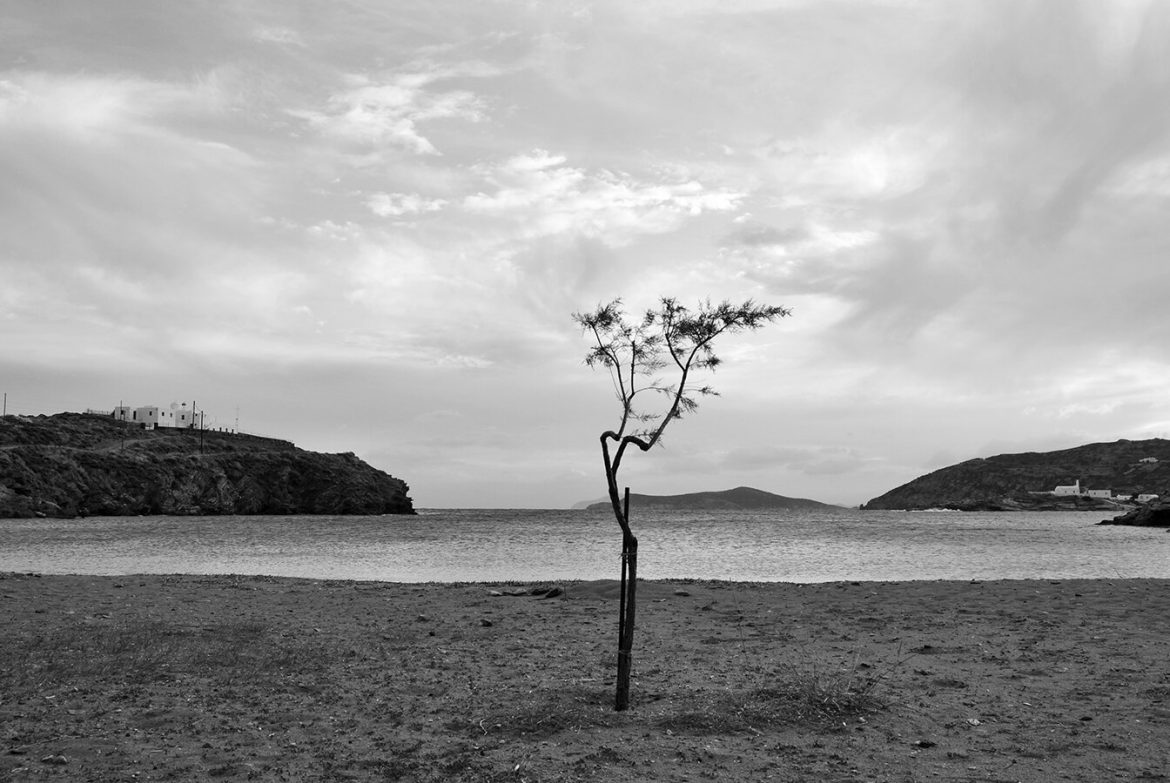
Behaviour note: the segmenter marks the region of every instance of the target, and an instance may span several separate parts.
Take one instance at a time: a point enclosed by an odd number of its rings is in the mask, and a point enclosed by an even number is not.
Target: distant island
[[[1003,454],[983,459],[972,459],[926,474],[863,504],[862,509],[920,510],[938,508],[961,510],[1083,510],[1126,511],[1138,505],[1152,503],[1170,494],[1170,439],[1149,439],[1096,443],[1058,451]]]
[[[149,428],[107,415],[84,413],[63,413],[46,416],[3,416],[0,420],[0,518],[154,515],[206,515],[301,514],[354,515],[415,514],[406,483],[360,460],[353,453],[327,454],[305,451],[284,440],[194,428],[163,427]]]
[[[739,487],[731,490],[690,493],[677,495],[653,495],[630,493],[631,510],[641,509],[704,510],[811,510],[837,507],[813,500],[787,497],[748,487]],[[609,500],[586,503],[585,508],[589,510],[610,509]]]

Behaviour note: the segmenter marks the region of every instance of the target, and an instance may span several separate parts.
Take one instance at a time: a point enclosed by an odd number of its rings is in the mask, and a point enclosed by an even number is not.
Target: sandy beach
[[[649,582],[641,584],[631,711],[612,712],[617,603],[615,582],[566,583],[554,598],[532,595],[534,585],[343,582],[261,577],[151,576],[109,577],[0,574],[0,779],[93,781],[230,780],[285,781],[689,781],[712,780],[847,781],[1039,781],[1166,780],[1170,773],[1170,582],[1158,580],[772,584]]]

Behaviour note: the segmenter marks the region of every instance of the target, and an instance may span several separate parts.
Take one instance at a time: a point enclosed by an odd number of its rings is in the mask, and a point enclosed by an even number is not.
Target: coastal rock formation
[[[1139,507],[1119,516],[1100,522],[1099,525],[1120,525],[1150,527],[1165,527],[1170,528],[1170,500],[1159,500]]]
[[[630,504],[632,509],[722,510],[801,510],[834,507],[814,500],[787,497],[748,487],[739,487],[734,489],[723,491],[703,492],[664,496],[630,493]],[[610,509],[610,502],[606,500],[587,505],[588,510]]]
[[[1122,506],[1113,500],[1080,496],[1056,496],[1049,494],[1057,485],[1070,485],[1079,480],[1082,486],[1092,489],[1112,490],[1115,495],[1157,494],[1166,496],[1170,490],[1170,440],[1151,439],[1090,444],[1060,451],[1004,454],[984,459],[973,459],[929,473],[867,502],[863,509],[909,509],[947,508],[961,510],[1121,510]]]
[[[322,454],[299,449],[287,441],[221,432],[190,430],[142,430],[100,415],[67,413],[35,417],[5,416],[0,422],[0,517],[118,515],[359,514],[414,514],[406,483],[368,465],[353,454]]]

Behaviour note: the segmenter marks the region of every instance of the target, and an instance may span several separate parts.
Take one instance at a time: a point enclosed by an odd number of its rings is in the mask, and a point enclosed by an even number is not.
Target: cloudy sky
[[[670,493],[749,485],[782,494],[855,505],[931,470],[976,456],[1170,435],[1170,2],[675,0],[237,2],[0,0],[0,383],[11,414],[195,401],[217,425],[288,438],[313,451],[350,451],[410,483],[418,507],[562,507],[605,494],[597,438],[619,415],[608,378],[581,363],[588,346],[569,316],[620,295],[634,311],[667,294],[688,302],[749,299],[792,307],[792,316],[760,332],[723,341],[716,397],[668,431],[664,448],[629,458],[623,479],[639,492]]]

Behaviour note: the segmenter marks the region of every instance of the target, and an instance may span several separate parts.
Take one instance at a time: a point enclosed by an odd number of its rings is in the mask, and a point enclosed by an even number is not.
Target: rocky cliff
[[[35,417],[6,416],[0,419],[0,517],[111,515],[328,514],[414,514],[406,483],[368,465],[353,454],[321,454],[298,449],[290,442],[228,433],[187,430],[145,430],[98,415],[67,413]]]
[[[905,509],[948,508],[966,510],[1117,510],[1117,503],[1092,498],[1058,497],[1046,494],[1059,485],[1071,485],[1079,479],[1083,488],[1108,489],[1114,494],[1170,494],[1170,440],[1150,439],[1090,444],[1060,451],[1005,454],[983,459],[972,459],[919,477],[864,504],[864,509]]]

